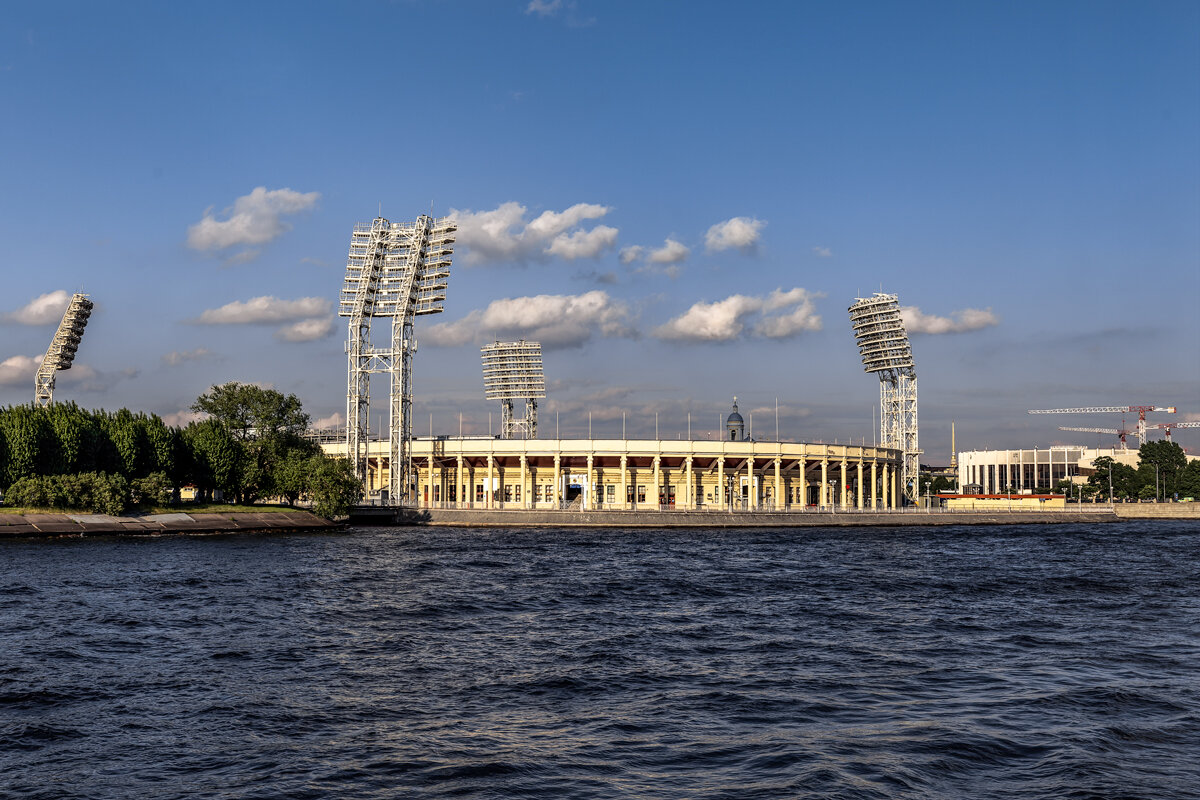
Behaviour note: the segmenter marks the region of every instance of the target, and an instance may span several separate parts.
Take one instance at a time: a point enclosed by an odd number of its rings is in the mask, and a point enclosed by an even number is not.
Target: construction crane
[[[1126,436],[1137,431],[1126,429],[1123,423],[1121,429],[1108,428],[1072,427],[1058,427],[1060,431],[1084,432],[1091,433],[1115,435],[1119,437],[1121,449],[1127,449],[1127,445]]]
[[[1169,423],[1161,423],[1146,426],[1149,429],[1160,429],[1164,431],[1166,441],[1171,441],[1171,431],[1175,428],[1200,428],[1200,422],[1173,422]]]
[[[1109,407],[1092,407],[1057,409],[1039,410],[1029,410],[1029,414],[1086,413],[1138,413],[1137,433],[1140,445],[1146,443],[1146,414],[1150,412],[1176,413],[1176,407],[1168,407],[1144,405],[1137,406]]]

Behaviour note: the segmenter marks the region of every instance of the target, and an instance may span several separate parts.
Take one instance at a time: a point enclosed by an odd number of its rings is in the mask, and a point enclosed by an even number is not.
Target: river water
[[[356,528],[346,534],[0,541],[0,798],[385,798],[404,797],[695,798],[1200,798],[1200,522],[1086,525],[786,530],[488,530]]]

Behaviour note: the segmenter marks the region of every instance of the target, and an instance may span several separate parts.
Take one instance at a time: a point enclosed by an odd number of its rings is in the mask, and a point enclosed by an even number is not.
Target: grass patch
[[[172,513],[216,513],[220,514],[239,513],[265,513],[303,511],[307,509],[282,505],[241,505],[217,503],[183,503],[185,504],[128,511],[129,515],[163,514]],[[0,515],[75,514],[92,514],[96,512],[84,509],[44,508],[30,507],[15,507],[0,505]]]

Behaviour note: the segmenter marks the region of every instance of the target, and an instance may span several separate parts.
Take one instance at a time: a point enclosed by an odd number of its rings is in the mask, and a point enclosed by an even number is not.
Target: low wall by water
[[[172,513],[130,517],[120,517],[98,514],[0,514],[0,537],[123,535],[151,536],[183,533],[198,534],[336,530],[343,527],[305,511],[265,512],[246,511],[218,513]]]
[[[882,526],[992,524],[1026,524],[1115,522],[1119,518],[1107,507],[1078,511],[953,512],[938,511],[855,512],[696,512],[675,510],[669,511],[576,511],[456,509],[394,509],[363,507],[352,512],[350,522],[364,525],[426,525],[480,527],[689,527],[706,528],[850,526]]]
[[[1123,503],[1115,504],[1114,508],[1116,516],[1123,519],[1193,519],[1200,520],[1200,502],[1182,502],[1180,503]]]

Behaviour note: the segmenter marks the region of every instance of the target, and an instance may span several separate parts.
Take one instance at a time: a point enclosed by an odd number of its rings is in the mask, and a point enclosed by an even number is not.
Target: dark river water
[[[1200,798],[1200,522],[1141,522],[1110,525],[706,531],[353,529],[346,534],[0,541],[0,797],[7,798],[760,798]]]

